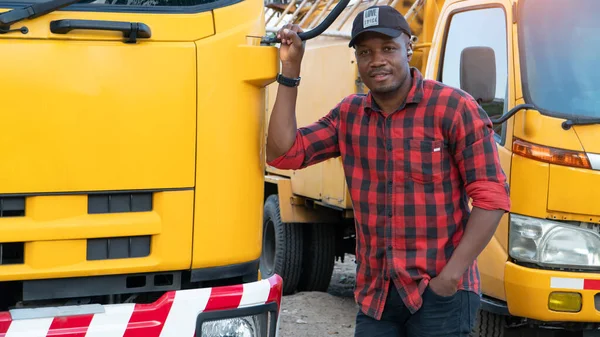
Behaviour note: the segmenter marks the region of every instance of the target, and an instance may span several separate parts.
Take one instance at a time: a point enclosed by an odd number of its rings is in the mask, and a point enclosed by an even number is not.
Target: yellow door
[[[156,15],[160,7],[149,7],[147,12],[135,11],[135,6],[100,4],[80,4],[72,6],[69,11],[54,12],[36,19],[16,23],[11,28],[27,27],[29,33],[12,32],[0,35],[0,73],[2,77],[2,121],[0,125],[0,142],[4,145],[0,175],[0,193],[28,193],[193,187],[194,183],[196,99],[196,52],[194,40],[214,33],[211,12],[191,17],[172,14]],[[110,25],[138,23],[143,23],[152,36],[145,39],[140,31],[137,43],[128,43],[122,32],[113,30]],[[107,28],[96,30],[84,28],[94,25]],[[67,32],[60,27],[81,27]]]
[[[434,79],[457,88],[461,88],[461,54],[467,47],[489,47],[494,51],[496,80],[493,96],[485,99],[481,105],[491,119],[496,119],[514,106],[514,85],[511,81],[512,65],[512,53],[511,34],[512,30],[511,7],[509,1],[501,0],[496,1],[479,0],[466,2],[457,2],[447,6],[437,27],[440,40],[435,41],[429,60],[426,77]],[[496,299],[504,299],[504,265],[507,259],[508,216],[504,216],[493,238],[478,258],[483,293]],[[496,140],[502,167],[508,178],[510,177],[512,130],[510,123],[514,120],[510,119],[502,125],[494,125]],[[473,71],[467,67],[463,71]]]
[[[0,179],[0,249],[11,254],[0,259],[0,280],[15,280],[181,270],[191,267],[197,128],[197,41],[214,34],[212,7],[201,0],[100,0],[83,2],[30,20],[19,21],[11,25],[11,31],[0,35],[0,73],[2,77],[2,107],[0,127],[0,141],[3,145]],[[18,9],[31,4],[0,1],[5,10]],[[222,6],[224,1],[215,1],[214,6]],[[133,28],[136,32],[135,38],[128,33]]]

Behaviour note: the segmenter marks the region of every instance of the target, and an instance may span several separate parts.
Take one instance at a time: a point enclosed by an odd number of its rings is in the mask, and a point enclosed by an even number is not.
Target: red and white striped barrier
[[[68,315],[36,318],[12,319],[10,312],[0,312],[0,337],[43,337],[47,336],[76,337],[196,337],[197,318],[200,314],[222,310],[240,309],[275,303],[279,314],[282,292],[282,278],[276,275],[271,278],[251,283],[230,286],[184,290],[167,292],[155,302],[150,304],[128,304],[102,305],[103,313]],[[39,309],[31,309],[32,314]]]

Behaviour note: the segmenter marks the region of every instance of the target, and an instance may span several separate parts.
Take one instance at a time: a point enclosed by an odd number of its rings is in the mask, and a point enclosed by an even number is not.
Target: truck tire
[[[335,262],[335,227],[331,224],[312,224],[304,227],[304,247],[303,266],[298,287],[298,291],[311,291],[326,292],[330,284]]]
[[[505,337],[505,332],[506,327],[505,325],[506,321],[504,316],[491,313],[483,310],[479,310],[477,314],[476,321],[472,332],[469,337]]]
[[[281,220],[278,195],[271,195],[265,200],[263,220],[263,235],[262,250],[260,260],[260,270],[262,278],[268,278],[275,274],[281,276],[283,280],[283,294],[287,295],[295,292],[299,281],[302,267],[303,247],[303,232],[301,224],[283,223]]]

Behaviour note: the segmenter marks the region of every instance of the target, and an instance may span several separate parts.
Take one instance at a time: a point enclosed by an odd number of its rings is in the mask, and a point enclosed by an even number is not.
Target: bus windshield
[[[600,71],[596,58],[600,53],[600,20],[596,17],[600,10],[600,1],[594,0],[563,1],[559,0],[525,0],[521,2],[519,13],[519,33],[523,87],[527,103],[532,103],[545,113],[564,118],[588,117],[600,117]]]

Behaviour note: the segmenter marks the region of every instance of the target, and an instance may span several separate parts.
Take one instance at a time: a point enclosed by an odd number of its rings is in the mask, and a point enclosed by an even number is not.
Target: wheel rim
[[[261,274],[267,276],[271,276],[274,270],[275,258],[276,247],[274,226],[273,222],[269,219],[266,223],[264,230],[263,237],[263,247],[261,255],[260,263],[261,267]]]

